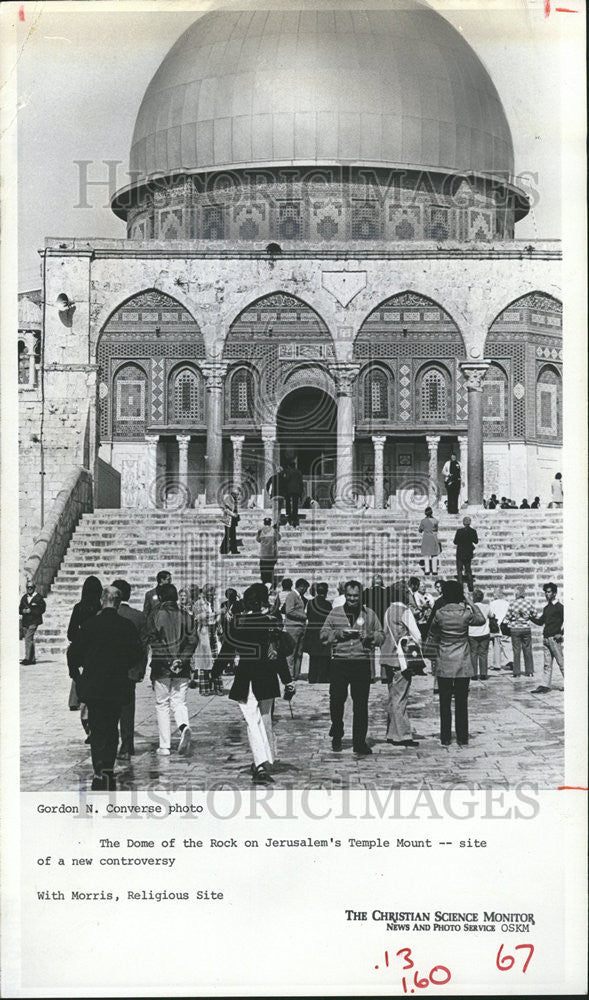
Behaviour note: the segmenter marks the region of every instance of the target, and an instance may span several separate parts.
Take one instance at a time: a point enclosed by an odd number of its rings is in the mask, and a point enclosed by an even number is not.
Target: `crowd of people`
[[[197,688],[202,695],[224,694],[223,675],[230,679],[229,696],[244,716],[252,757],[252,782],[270,785],[277,752],[273,720],[275,698],[291,700],[302,677],[303,656],[308,654],[308,684],[329,686],[330,735],[332,752],[343,750],[345,704],[350,694],[352,705],[352,751],[359,757],[368,756],[369,698],[372,684],[378,680],[386,687],[387,743],[407,749],[418,747],[408,714],[413,676],[431,672],[439,701],[441,745],[448,746],[452,740],[452,703],[456,743],[463,747],[469,743],[468,699],[471,682],[489,679],[489,655],[492,651],[495,670],[504,667],[520,678],[522,655],[525,677],[534,676],[531,624],[544,627],[544,675],[534,694],[550,691],[554,661],[563,675],[563,612],[554,583],[544,584],[545,606],[540,611],[521,586],[511,602],[473,587],[469,561],[462,545],[476,543],[466,522],[457,543],[457,563],[465,579],[437,579],[429,592],[425,574],[385,585],[382,576],[375,576],[367,588],[355,579],[340,582],[331,601],[327,582],[312,584],[306,579],[275,578],[272,553],[263,569],[270,580],[255,582],[240,596],[236,588],[228,588],[220,605],[213,585],[176,588],[168,571],[159,571],[154,588],[145,593],[142,612],[130,605],[131,586],[121,578],[104,587],[94,575],[85,580],[80,601],[73,609],[68,629],[68,665],[71,678],[70,708],[78,709],[91,749],[94,791],[116,788],[114,769],[117,757],[124,765],[134,754],[135,688],[149,669],[158,731],[157,755],[168,758],[172,751],[172,719],[178,734],[177,753],[189,755],[193,737],[187,700],[189,688]]]

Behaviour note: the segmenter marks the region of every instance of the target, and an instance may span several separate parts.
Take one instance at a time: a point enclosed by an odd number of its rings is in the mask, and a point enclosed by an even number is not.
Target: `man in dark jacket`
[[[372,579],[371,587],[364,590],[362,599],[365,606],[373,610],[381,623],[384,621],[384,615],[389,603],[388,597],[389,591],[384,585],[384,580],[382,575],[375,575]]]
[[[537,625],[543,625],[544,668],[542,684],[531,692],[535,694],[550,692],[552,685],[552,672],[553,664],[555,660],[564,678],[564,657],[563,648],[564,614],[563,606],[557,599],[557,585],[551,582],[543,585],[545,597],[547,602],[540,616],[530,615],[531,620]]]
[[[171,584],[164,584],[161,589],[161,603],[149,618],[147,639],[152,649],[151,674],[155,694],[159,739],[159,746],[156,752],[163,756],[170,756],[171,740],[170,711],[174,716],[176,725],[180,731],[179,753],[189,754],[191,742],[191,733],[186,699],[190,678],[191,659],[198,642],[196,620],[185,610],[179,608],[177,602],[178,596],[176,588]]]
[[[304,486],[302,474],[292,461],[287,465],[284,476],[286,499],[286,513],[287,519],[293,528],[298,529],[299,525],[299,515],[298,517],[299,504],[304,491]]]
[[[118,739],[118,726],[121,708],[130,698],[129,672],[144,657],[143,649],[135,626],[117,613],[120,602],[120,592],[112,587],[105,587],[102,593],[100,612],[83,623],[68,649],[67,657],[70,676],[75,680],[79,700],[87,705],[90,730],[90,742],[94,774],[91,790],[110,790],[115,789],[114,768]]]
[[[154,611],[161,602],[161,589],[164,584],[171,584],[172,578],[170,571],[159,571],[156,578],[157,586],[146,592],[144,600],[143,612],[147,617]]]
[[[454,541],[456,548],[456,568],[457,580],[461,585],[465,579],[471,593],[473,589],[473,580],[471,564],[474,553],[474,547],[478,542],[478,536],[476,531],[471,526],[471,518],[467,516],[463,518],[463,527],[458,529],[455,534]]]
[[[20,633],[25,642],[25,658],[19,662],[24,665],[36,664],[35,647],[35,634],[38,627],[43,622],[43,615],[46,609],[46,603],[42,596],[37,593],[35,585],[31,580],[26,583],[26,591],[19,603]]]
[[[112,585],[121,593],[121,602],[118,609],[119,615],[132,623],[136,629],[140,639],[144,654],[141,660],[129,670],[130,690],[130,701],[122,707],[120,718],[120,745],[118,757],[122,761],[129,761],[134,752],[135,689],[137,683],[141,682],[145,675],[147,656],[147,645],[146,641],[147,627],[147,618],[145,614],[129,605],[131,590],[129,583],[122,579],[116,579]]]

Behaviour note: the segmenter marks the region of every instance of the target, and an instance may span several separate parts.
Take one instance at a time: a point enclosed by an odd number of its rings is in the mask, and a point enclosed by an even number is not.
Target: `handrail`
[[[48,517],[34,543],[32,551],[25,563],[24,570],[26,575],[42,593],[46,594],[56,576],[75,529],[82,514],[93,511],[93,485],[90,471],[80,466],[73,471],[54,500]]]

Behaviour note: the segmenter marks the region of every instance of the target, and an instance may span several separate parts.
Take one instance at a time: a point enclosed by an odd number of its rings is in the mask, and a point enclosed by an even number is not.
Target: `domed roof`
[[[41,308],[28,298],[24,297],[19,299],[18,304],[18,330],[40,330],[42,326],[42,313]]]
[[[461,35],[441,15],[416,0],[403,0],[388,10],[324,10],[219,11],[206,14],[185,31],[167,55],[147,88],[135,125],[130,160],[135,184],[152,175],[266,165],[365,164],[458,172],[513,175],[512,135],[498,94],[486,68]]]

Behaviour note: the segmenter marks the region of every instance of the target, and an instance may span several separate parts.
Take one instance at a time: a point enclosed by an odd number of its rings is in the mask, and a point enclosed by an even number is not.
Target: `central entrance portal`
[[[313,387],[301,387],[290,392],[281,402],[277,416],[277,438],[279,450],[279,460],[283,465],[293,459],[303,475],[307,496],[314,498],[323,506],[331,505],[336,474],[337,432],[337,411],[334,399],[323,390]]]

